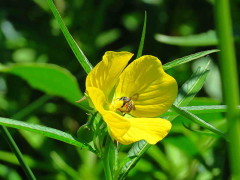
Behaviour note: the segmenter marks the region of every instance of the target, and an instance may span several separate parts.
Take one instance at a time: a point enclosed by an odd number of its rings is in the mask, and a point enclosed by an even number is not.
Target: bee
[[[131,97],[125,97],[117,98],[118,101],[122,101],[123,102],[120,108],[118,108],[116,109],[125,115],[126,113],[130,113],[132,110],[136,110],[133,100],[136,100],[138,97],[138,95],[135,95]]]

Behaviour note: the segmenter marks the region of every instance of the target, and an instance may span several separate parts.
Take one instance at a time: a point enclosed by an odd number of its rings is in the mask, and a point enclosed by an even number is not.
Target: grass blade
[[[197,124],[217,134],[226,138],[225,134],[219,130],[215,128],[215,127],[201,119],[195,115],[181,108],[174,105],[170,108],[174,111],[180,115]]]
[[[32,124],[20,121],[0,117],[0,125],[1,125],[18,129],[25,130],[43,135],[48,137],[54,139],[70,144],[81,148],[85,148],[95,153],[95,150],[89,145],[78,141],[71,135],[62,131],[52,128],[34,124]]]
[[[35,176],[34,175],[28,165],[25,161],[21,152],[11,135],[6,127],[2,126],[0,126],[0,129],[2,133],[9,145],[12,151],[13,151],[22,167],[29,180],[36,180]]]
[[[170,69],[176,66],[178,66],[185,63],[189,62],[193,60],[195,60],[210,54],[213,53],[220,51],[216,49],[212,49],[214,50],[209,50],[200,52],[186,56],[183,57],[172,61],[163,65],[163,69],[166,70]]]
[[[75,55],[81,65],[87,74],[91,71],[92,67],[91,63],[88,60],[73,38],[69,32],[60,15],[60,14],[54,4],[52,0],[48,0],[48,3],[53,14],[59,24],[60,28],[64,35],[67,41]]]
[[[142,32],[141,38],[138,50],[137,57],[138,58],[142,56],[142,53],[144,45],[145,37],[146,33],[146,29],[147,17],[147,13],[145,10],[144,22]]]

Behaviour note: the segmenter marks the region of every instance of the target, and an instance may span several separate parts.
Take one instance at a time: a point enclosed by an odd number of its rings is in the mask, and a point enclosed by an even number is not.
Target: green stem
[[[11,149],[15,154],[17,158],[29,180],[36,180],[35,176],[34,175],[29,167],[24,160],[23,156],[14,140],[6,127],[2,126],[0,126],[0,131],[1,129],[2,133],[6,140],[8,142]]]
[[[110,136],[108,136],[107,139],[104,151],[103,158],[103,163],[105,175],[105,179],[108,180],[114,180],[115,169],[117,164],[117,152],[116,147],[112,141]]]
[[[230,13],[229,0],[216,0],[216,13],[215,15],[216,17],[217,33],[219,41],[219,49],[221,50],[220,55],[220,63],[222,72],[224,97],[227,107],[228,131],[230,139],[229,148],[229,153],[231,163],[231,167],[232,179],[240,179],[240,158],[239,154],[240,150],[240,120],[239,111],[236,106],[239,105],[239,91],[237,69],[237,65],[236,61],[234,44],[232,30],[232,26],[231,17]]]

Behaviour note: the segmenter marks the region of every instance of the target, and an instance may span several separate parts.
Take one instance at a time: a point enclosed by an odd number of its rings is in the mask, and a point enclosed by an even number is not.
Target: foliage
[[[38,179],[102,179],[104,172],[108,179],[118,178],[141,179],[225,179],[229,176],[227,163],[227,151],[225,147],[227,142],[225,114],[227,110],[221,99],[214,99],[208,87],[202,90],[202,86],[209,87],[211,82],[206,80],[211,72],[210,59],[215,60],[218,50],[214,47],[206,47],[219,44],[215,31],[207,31],[214,28],[213,16],[212,12],[214,5],[208,1],[202,1],[198,0],[191,3],[176,1],[115,1],[106,0],[97,2],[81,0],[66,1],[38,0],[21,2],[21,8],[14,8],[18,1],[5,1],[0,14],[0,49],[1,53],[0,68],[0,125],[8,126],[13,138],[21,151],[17,153]],[[165,71],[175,77],[179,85],[179,93],[173,107],[161,117],[172,121],[173,127],[168,137],[153,147],[143,140],[129,146],[117,145],[109,139],[105,139],[107,130],[99,115],[89,105],[87,101],[75,102],[84,97],[86,73],[90,72],[93,65],[97,64],[106,50],[124,51],[132,51],[138,58],[143,54],[155,55],[161,59]],[[3,129],[0,133],[0,179],[26,179],[23,169],[23,161],[19,163],[3,137],[6,133]],[[80,126],[90,128],[95,133],[88,135],[94,139],[90,143],[78,135]],[[190,69],[194,66],[193,61],[198,61],[202,65],[195,70]],[[238,18],[238,13],[234,12],[234,19]],[[30,174],[29,179],[35,179]],[[27,171],[27,175],[32,173]],[[102,164],[99,159],[103,160]]]

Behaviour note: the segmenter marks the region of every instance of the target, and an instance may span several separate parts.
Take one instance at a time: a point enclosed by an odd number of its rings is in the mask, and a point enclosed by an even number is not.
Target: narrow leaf
[[[198,114],[215,113],[219,113],[228,111],[225,109],[227,109],[226,105],[209,105],[205,106],[190,106],[182,107],[180,108],[186,111],[190,112],[194,114]],[[176,112],[175,112],[170,109],[169,108],[168,112],[167,112],[160,116],[163,116],[161,117],[168,116],[176,115]],[[238,109],[240,109],[240,106],[238,106]]]
[[[193,35],[183,36],[169,36],[160,34],[156,34],[155,37],[156,40],[162,43],[173,45],[182,46],[210,46],[217,45],[218,41],[216,36],[216,32],[212,30],[210,30],[207,32]]]
[[[185,110],[184,110],[181,108],[174,105],[173,105],[171,109],[176,112],[182,116],[195,123],[215,133],[221,136],[226,137],[225,134],[210,124],[206,122],[200,118],[193,114]]]
[[[58,66],[57,65],[37,63],[22,63],[20,64],[15,64],[7,67],[3,67],[3,65],[0,69],[0,72],[8,73],[16,75],[22,78],[28,82],[32,87],[42,91],[48,94],[56,96],[59,96],[74,104],[75,105],[79,105],[82,109],[87,110],[89,109],[88,106],[87,102],[76,103],[76,101],[82,98],[83,94],[80,90],[76,79],[70,72],[65,69]]]
[[[145,11],[144,21],[144,25],[143,26],[141,38],[138,51],[137,55],[137,59],[138,58],[142,56],[142,53],[144,45],[145,37],[146,33],[146,29],[147,17],[147,12]]]
[[[184,106],[188,105],[197,93],[199,92],[203,85],[206,79],[208,72],[209,72],[208,67],[210,63],[210,58],[208,57],[206,57],[202,60],[205,60],[205,66],[201,67],[198,68],[196,72],[193,73],[193,74],[188,81],[186,81],[180,89],[177,97],[174,103],[177,106]],[[166,118],[171,121],[175,119],[178,115],[173,116]]]
[[[43,135],[48,137],[54,139],[70,144],[81,148],[85,148],[95,153],[95,150],[89,145],[78,141],[71,135],[62,131],[52,128],[34,124],[32,124],[20,121],[0,117],[0,125],[1,125],[18,129],[25,130]]]
[[[205,64],[201,67],[198,68],[192,75],[188,81],[186,81],[180,89],[177,97],[174,103],[175,105],[182,106],[186,106],[194,97],[199,91],[202,87],[206,79],[207,75],[209,71],[208,69],[210,62],[211,59],[208,57],[204,57],[206,58],[201,59],[205,61]]]
[[[120,171],[119,180],[124,180],[130,170],[134,167],[140,158],[143,154],[145,152],[152,146],[145,141],[143,140],[140,141],[135,143],[134,144],[128,153],[128,156],[125,162],[125,164],[120,167]]]
[[[183,57],[172,61],[163,65],[163,69],[166,70],[170,69],[176,66],[178,66],[185,63],[195,60],[210,54],[216,52],[220,51],[216,49],[212,49],[214,50],[209,50],[200,52],[186,56]]]
[[[92,67],[91,63],[88,60],[73,38],[65,25],[60,15],[60,14],[54,4],[52,0],[48,0],[48,3],[52,12],[56,19],[59,24],[60,28],[64,35],[67,41],[75,55],[81,65],[87,74],[91,71]]]

